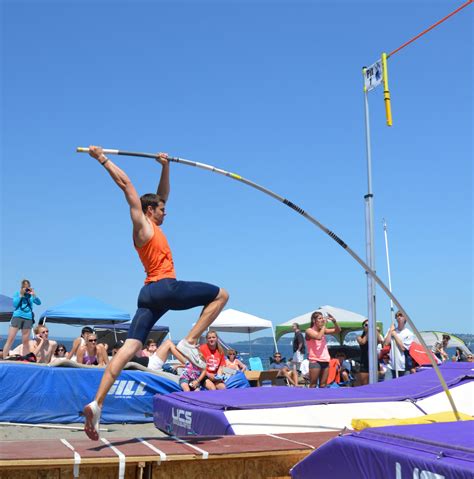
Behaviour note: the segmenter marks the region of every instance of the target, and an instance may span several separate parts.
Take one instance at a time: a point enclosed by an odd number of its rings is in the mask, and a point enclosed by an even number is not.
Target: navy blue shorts
[[[138,308],[134,317],[128,333],[128,339],[136,339],[144,343],[151,329],[158,320],[169,310],[185,310],[200,306],[205,306],[213,301],[217,296],[219,292],[219,287],[211,284],[200,282],[177,281],[176,279],[164,279],[145,285],[140,291],[137,304]]]

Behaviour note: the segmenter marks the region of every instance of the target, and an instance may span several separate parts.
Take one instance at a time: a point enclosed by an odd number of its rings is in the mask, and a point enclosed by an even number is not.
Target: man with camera
[[[3,349],[3,357],[6,358],[9,354],[10,350],[19,329],[22,333],[22,349],[24,356],[30,352],[30,346],[29,342],[32,326],[34,322],[33,304],[40,305],[41,301],[37,296],[29,280],[25,279],[21,283],[20,291],[15,293],[13,299],[14,312],[13,312],[9,330],[8,337]]]

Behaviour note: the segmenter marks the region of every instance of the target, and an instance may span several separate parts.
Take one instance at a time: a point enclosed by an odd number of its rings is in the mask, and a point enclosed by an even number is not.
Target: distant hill
[[[258,337],[260,338],[251,339],[250,343],[253,345],[273,345],[273,337]],[[243,344],[249,344],[249,340],[244,340],[236,342],[231,342],[236,345]]]

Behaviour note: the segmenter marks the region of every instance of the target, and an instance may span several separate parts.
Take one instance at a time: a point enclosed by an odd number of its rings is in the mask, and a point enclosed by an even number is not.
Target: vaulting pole
[[[315,218],[301,208],[285,198],[264,187],[253,182],[239,175],[210,165],[176,157],[168,157],[169,161],[199,168],[221,174],[239,181],[258,190],[279,201],[294,210],[320,229],[342,247],[376,282],[404,315],[417,338],[427,354],[443,389],[448,399],[457,420],[461,420],[455,404],[445,381],[422,336],[403,307],[389,289],[371,268],[340,238]],[[158,154],[132,152],[114,149],[103,149],[104,154],[111,154],[158,159]],[[83,153],[89,153],[89,148],[78,147],[76,152]]]

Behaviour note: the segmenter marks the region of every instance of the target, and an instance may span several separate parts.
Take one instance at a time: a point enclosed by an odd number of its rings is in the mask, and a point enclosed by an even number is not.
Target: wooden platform
[[[289,477],[290,468],[322,444],[339,434],[335,432],[269,435],[171,438],[131,438],[102,440],[98,442],[83,440],[4,441],[0,443],[0,479],[71,479],[75,477],[86,479],[125,479],[178,478],[209,479],[209,477],[242,478],[277,478]]]

